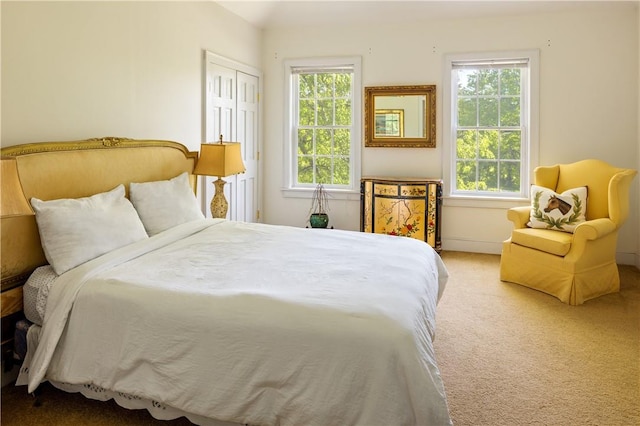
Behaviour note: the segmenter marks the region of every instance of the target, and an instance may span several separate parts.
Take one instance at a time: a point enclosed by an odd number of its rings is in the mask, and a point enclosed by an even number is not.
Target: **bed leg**
[[[38,387],[34,392],[30,394],[33,398],[33,402],[32,406],[35,407],[40,407],[42,404],[41,396],[42,392],[42,388]]]

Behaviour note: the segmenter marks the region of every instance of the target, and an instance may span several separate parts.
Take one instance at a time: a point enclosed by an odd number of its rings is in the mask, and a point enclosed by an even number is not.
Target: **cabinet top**
[[[436,183],[442,183],[442,179],[438,178],[426,178],[404,177],[362,177],[360,181],[374,181],[381,182],[396,183],[400,182],[405,183],[412,182],[423,183],[427,182]]]

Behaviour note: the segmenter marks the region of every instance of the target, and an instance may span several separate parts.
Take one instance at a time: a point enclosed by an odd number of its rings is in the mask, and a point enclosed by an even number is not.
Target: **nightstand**
[[[0,303],[1,311],[1,356],[6,370],[11,368],[13,360],[15,324],[23,318],[23,291],[24,279],[6,280],[1,283]]]

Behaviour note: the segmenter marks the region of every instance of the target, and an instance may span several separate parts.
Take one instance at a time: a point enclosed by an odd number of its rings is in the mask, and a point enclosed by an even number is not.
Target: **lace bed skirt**
[[[227,422],[185,412],[181,410],[165,405],[160,402],[106,389],[92,384],[73,384],[49,381],[55,387],[69,393],[79,393],[88,398],[101,401],[107,401],[112,399],[120,406],[127,409],[145,409],[155,418],[159,420],[171,420],[181,417],[185,417],[194,424],[206,426],[243,426],[239,423]],[[16,330],[16,338],[20,338],[25,344],[17,348],[17,356],[23,361],[16,384],[17,386],[28,385],[29,365],[38,343],[41,327],[24,321]],[[46,394],[42,396],[46,398]]]

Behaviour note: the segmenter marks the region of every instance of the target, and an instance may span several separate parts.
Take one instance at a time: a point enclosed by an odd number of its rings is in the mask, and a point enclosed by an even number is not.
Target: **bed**
[[[102,400],[112,399],[127,409],[145,408],[159,420],[184,416],[196,424],[227,425],[451,425],[444,388],[433,348],[436,308],[449,276],[439,256],[428,244],[414,239],[338,230],[321,230],[204,218],[195,196],[197,178],[192,173],[198,156],[177,142],[104,138],[82,141],[27,144],[2,149],[2,155],[16,158],[23,191],[37,214],[8,219],[2,223],[2,280],[25,280],[25,310],[34,321],[27,334],[27,352],[17,383],[33,393],[44,380],[63,390]]]

